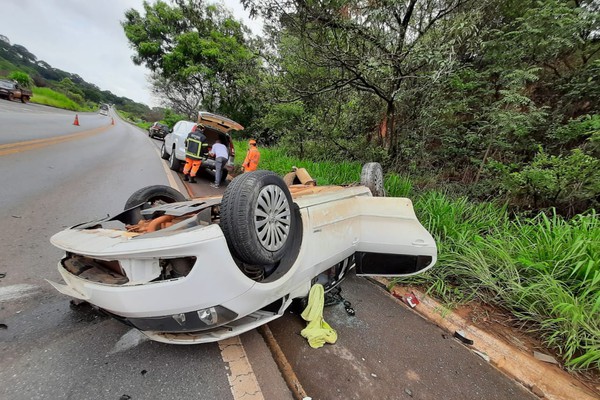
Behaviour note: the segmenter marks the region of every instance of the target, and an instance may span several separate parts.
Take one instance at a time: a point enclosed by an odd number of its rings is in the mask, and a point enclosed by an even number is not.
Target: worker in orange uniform
[[[257,150],[256,140],[252,139],[249,142],[249,148],[245,159],[242,165],[244,172],[254,171],[258,168],[258,164],[260,160],[260,153],[258,149]]]
[[[195,177],[200,167],[202,158],[205,158],[208,152],[208,145],[206,141],[206,137],[203,133],[203,126],[199,124],[196,130],[189,133],[185,141],[186,153],[186,163],[183,172],[184,176],[183,180],[192,183],[196,183]]]

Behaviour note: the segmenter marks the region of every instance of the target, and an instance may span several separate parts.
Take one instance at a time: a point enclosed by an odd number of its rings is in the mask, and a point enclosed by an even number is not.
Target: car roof
[[[198,112],[198,123],[210,127],[214,129],[222,132],[227,133],[233,129],[238,130],[243,130],[244,128],[242,125],[226,117],[203,111]]]

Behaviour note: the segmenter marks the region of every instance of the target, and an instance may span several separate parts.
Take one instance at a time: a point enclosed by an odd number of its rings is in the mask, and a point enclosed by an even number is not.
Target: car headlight
[[[193,332],[206,330],[231,322],[239,316],[234,312],[222,306],[213,306],[190,312],[180,313],[159,317],[135,318],[124,318],[128,323],[143,331],[169,332],[173,333],[182,332]]]

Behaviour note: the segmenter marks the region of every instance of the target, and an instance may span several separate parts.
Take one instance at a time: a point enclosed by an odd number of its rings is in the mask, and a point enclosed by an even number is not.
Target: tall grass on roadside
[[[556,215],[548,216],[542,213],[534,218],[517,217],[510,220],[506,210],[488,203],[473,204],[464,198],[453,200],[442,194],[433,192],[425,194],[415,202],[415,207],[420,219],[435,237],[439,251],[439,264],[427,273],[412,279],[414,283],[430,284],[428,291],[450,303],[465,302],[474,299],[498,306],[510,312],[531,330],[540,334],[544,342],[564,357],[568,366],[574,368],[600,368],[600,221],[596,214],[580,215],[568,221]]]
[[[411,181],[408,177],[399,175],[395,173],[391,173],[386,176],[385,181],[385,190],[388,196],[399,197],[411,197],[413,189],[413,185]]]
[[[293,157],[288,156],[285,152],[280,149],[275,149],[259,147],[261,155],[259,164],[259,168],[273,171],[281,175],[290,172],[293,166],[300,168],[306,168],[312,178],[316,180],[318,185],[341,185],[354,183],[360,181],[361,164],[357,162],[346,162],[342,163],[326,162],[315,162],[303,160]],[[247,142],[238,141],[234,141],[236,152],[236,164],[240,166],[243,162],[248,148]]]
[[[74,111],[90,111],[90,109],[82,106],[70,99],[65,95],[61,93],[55,91],[49,88],[33,87],[33,95],[31,99],[31,102]]]

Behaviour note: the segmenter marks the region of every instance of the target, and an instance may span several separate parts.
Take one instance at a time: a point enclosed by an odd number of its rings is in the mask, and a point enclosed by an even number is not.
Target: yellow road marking
[[[56,144],[87,137],[100,133],[112,127],[112,125],[109,125],[71,134],[42,139],[36,139],[28,141],[19,142],[0,145],[0,156],[23,152],[32,150]]]

